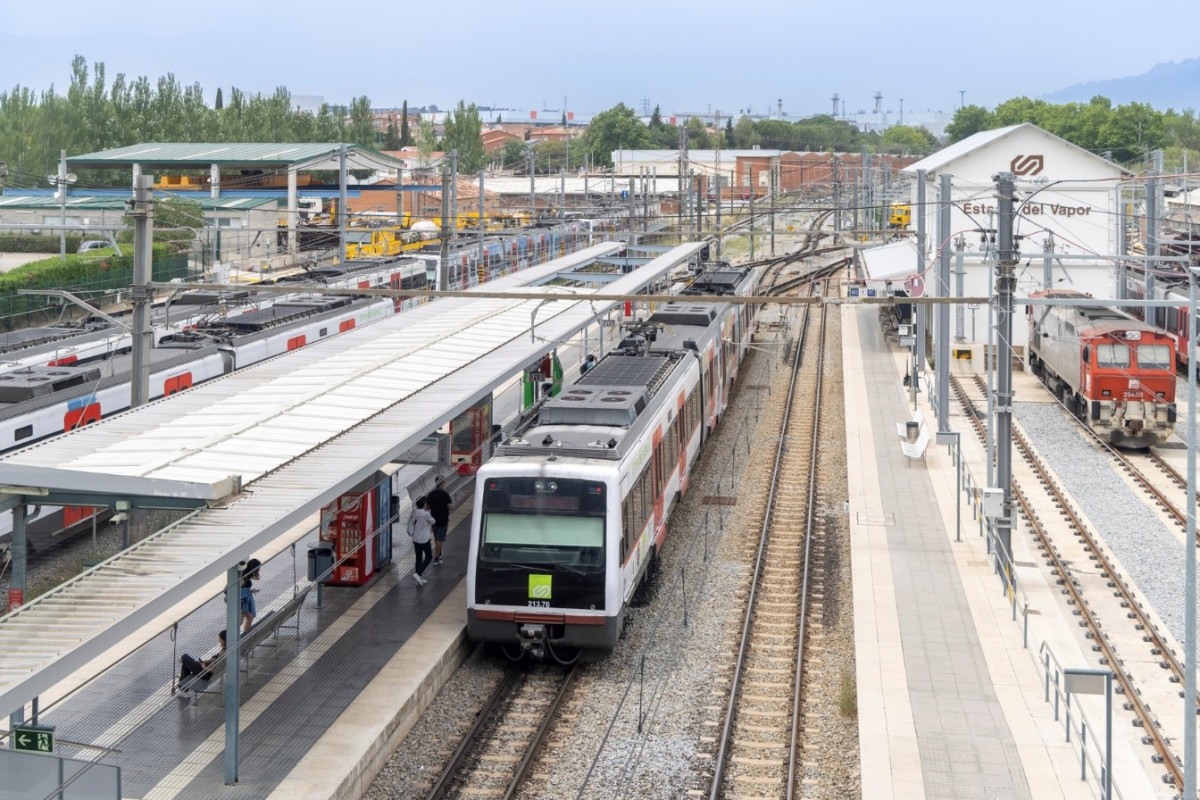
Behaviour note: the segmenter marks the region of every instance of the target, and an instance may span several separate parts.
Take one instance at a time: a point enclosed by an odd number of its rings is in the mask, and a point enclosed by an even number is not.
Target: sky
[[[170,72],[183,84],[200,83],[211,102],[217,86],[269,93],[282,84],[296,96],[319,96],[334,104],[365,94],[376,108],[433,105],[448,109],[460,100],[512,111],[514,120],[535,109],[572,110],[584,119],[621,101],[636,109],[660,105],[664,114],[774,112],[780,100],[789,118],[829,112],[836,92],[849,112],[873,108],[875,92],[882,93],[884,110],[929,111],[953,112],[962,101],[989,107],[1019,94],[1035,97],[1081,82],[1141,74],[1157,63],[1200,57],[1198,0],[1156,0],[1135,6],[1110,0],[921,0],[912,3],[848,0],[609,0],[605,2],[512,3],[480,2],[344,4],[303,0],[206,0],[202,4],[172,0],[0,0],[0,92],[18,85],[65,90],[73,56],[104,63],[109,80],[118,73],[155,78]]]

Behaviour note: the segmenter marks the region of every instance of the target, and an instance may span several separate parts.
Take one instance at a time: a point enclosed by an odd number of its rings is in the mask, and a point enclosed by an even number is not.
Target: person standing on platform
[[[408,525],[408,531],[413,543],[415,562],[414,580],[420,585],[425,585],[428,581],[423,577],[423,573],[433,559],[431,544],[432,534],[435,522],[433,517],[427,509],[427,500],[424,496],[415,501]]]
[[[242,624],[241,631],[243,635],[249,631],[256,616],[256,605],[254,595],[258,590],[253,588],[253,580],[260,579],[259,570],[262,563],[257,559],[250,559],[243,570],[239,591],[239,600]]]
[[[443,489],[443,479],[440,475],[436,480],[434,490],[427,495],[428,508],[433,518],[434,556],[432,566],[441,566],[443,546],[446,539],[452,505],[451,496]]]

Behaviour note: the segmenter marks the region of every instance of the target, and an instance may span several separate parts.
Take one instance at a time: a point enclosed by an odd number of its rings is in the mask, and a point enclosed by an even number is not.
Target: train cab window
[[[320,337],[324,337],[328,335],[328,328],[321,328],[319,331],[319,335]]]
[[[14,440],[19,441],[23,439],[31,437],[33,432],[33,425],[28,425],[17,429],[14,434]]]
[[[1131,356],[1130,349],[1127,345],[1115,343],[1111,344],[1100,344],[1096,346],[1096,366],[1100,368],[1128,368],[1131,363]]]
[[[1137,357],[1139,368],[1146,369],[1173,370],[1170,348],[1164,344],[1140,344],[1137,348]]]

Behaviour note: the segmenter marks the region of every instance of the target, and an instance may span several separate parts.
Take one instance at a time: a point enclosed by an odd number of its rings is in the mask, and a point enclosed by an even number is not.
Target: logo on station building
[[[1044,156],[1040,154],[1033,155],[1018,155],[1013,158],[1010,164],[1010,171],[1016,176],[1030,176],[1040,174],[1044,167]]]

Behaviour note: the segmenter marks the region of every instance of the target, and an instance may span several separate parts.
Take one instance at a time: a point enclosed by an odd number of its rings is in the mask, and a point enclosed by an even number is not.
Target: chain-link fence
[[[8,331],[77,318],[84,315],[84,311],[56,297],[17,294],[20,289],[65,289],[81,296],[101,308],[115,304],[128,297],[133,269],[130,258],[113,258],[99,263],[99,269],[90,271],[88,279],[63,285],[56,276],[29,276],[19,288],[0,288],[0,330]],[[152,281],[187,280],[193,276],[187,254],[177,254],[157,259],[152,264]]]

